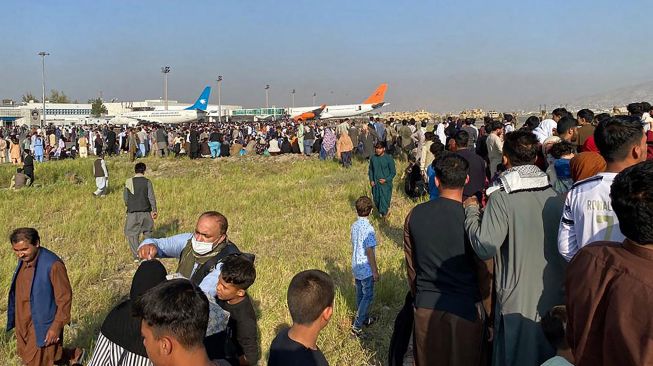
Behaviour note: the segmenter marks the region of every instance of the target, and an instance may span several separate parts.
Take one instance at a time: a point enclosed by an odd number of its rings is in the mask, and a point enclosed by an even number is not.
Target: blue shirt
[[[428,185],[429,195],[430,200],[438,199],[439,195],[439,191],[435,182],[435,171],[432,165],[429,165],[427,169]]]
[[[193,234],[191,233],[184,233],[165,238],[158,238],[160,239],[150,238],[146,239],[139,245],[139,249],[146,244],[154,244],[157,248],[157,258],[175,258],[179,259],[182,251]],[[211,271],[202,281],[199,286],[202,291],[215,298],[218,280],[221,270],[222,263],[217,263],[215,270]],[[195,262],[191,275],[196,271],[198,264]]]
[[[352,271],[355,279],[362,280],[372,276],[372,270],[365,252],[367,248],[374,248],[376,244],[375,232],[367,217],[360,217],[351,225],[352,259]]]

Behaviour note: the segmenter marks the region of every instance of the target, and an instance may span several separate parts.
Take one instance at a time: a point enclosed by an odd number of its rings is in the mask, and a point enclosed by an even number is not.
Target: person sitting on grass
[[[12,177],[10,187],[8,188],[16,190],[23,188],[31,185],[31,181],[29,177],[25,174],[23,173],[23,169],[21,168],[17,168],[16,174]]]
[[[258,341],[256,314],[247,290],[254,282],[256,278],[256,272],[252,258],[247,255],[231,255],[224,260],[216,289],[216,296],[218,305],[230,314],[226,331],[207,337],[205,341],[209,357],[213,359],[224,359],[233,365],[256,365],[259,359],[260,351]]]
[[[351,227],[352,259],[352,271],[355,278],[357,313],[353,323],[351,331],[354,336],[362,336],[362,327],[371,325],[376,319],[367,315],[372,304],[374,293],[374,282],[379,281],[379,275],[375,256],[376,238],[374,229],[368,219],[373,207],[373,202],[369,197],[364,196],[357,199],[355,205],[358,217]]]
[[[333,304],[335,295],[333,279],[326,273],[319,270],[306,270],[295,275],[290,283],[287,295],[288,307],[293,323],[291,327],[278,333],[271,345],[268,361],[268,366],[328,366],[328,362],[316,344],[320,332],[328,323],[333,313]]]
[[[203,342],[208,323],[209,311],[208,299],[200,288],[185,279],[174,279],[162,283],[151,289],[135,301],[133,307],[133,315],[141,320],[141,334],[148,357],[154,366],[169,366],[182,365],[205,366],[216,366],[208,357]]]

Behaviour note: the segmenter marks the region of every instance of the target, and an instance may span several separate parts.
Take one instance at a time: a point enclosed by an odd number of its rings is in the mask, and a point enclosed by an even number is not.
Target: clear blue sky
[[[0,48],[0,96],[18,99],[26,90],[41,95],[40,50],[52,53],[46,58],[47,88],[62,90],[74,99],[87,100],[102,91],[105,99],[134,100],[162,97],[161,65],[170,65],[169,98],[192,102],[205,85],[215,85],[216,75],[224,75],[223,103],[256,106],[265,104],[264,84],[271,84],[270,98],[273,105],[290,105],[290,89],[297,89],[296,105],[310,105],[313,91],[318,93],[318,103],[361,102],[380,82],[388,82],[388,110],[428,109],[435,111],[455,111],[466,107],[509,108],[559,102],[650,79],[653,1],[495,1],[479,0],[457,1],[255,1],[64,1],[7,1],[2,1],[3,35]],[[210,103],[218,103],[215,90]]]

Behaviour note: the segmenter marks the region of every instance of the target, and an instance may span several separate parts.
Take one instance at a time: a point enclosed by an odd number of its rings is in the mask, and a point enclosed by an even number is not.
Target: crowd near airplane
[[[119,114],[108,122],[115,124],[128,125],[132,126],[141,123],[176,124],[196,121],[205,118],[207,114],[206,111],[208,104],[211,88],[207,85],[201,94],[194,104],[184,109],[178,110],[152,110],[127,112]]]
[[[288,113],[291,118],[296,121],[303,121],[315,119],[346,118],[370,112],[390,104],[384,101],[385,95],[388,85],[383,83],[365,100],[361,104],[339,105],[326,105],[307,107],[289,108]]]

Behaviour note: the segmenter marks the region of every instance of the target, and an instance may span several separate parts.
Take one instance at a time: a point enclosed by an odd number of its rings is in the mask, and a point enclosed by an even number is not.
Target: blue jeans
[[[310,156],[312,152],[312,148],[314,141],[313,139],[307,140],[305,138],[304,143],[304,154],[308,156]]]
[[[357,314],[353,326],[354,328],[361,329],[364,323],[368,318],[368,312],[373,300],[374,292],[374,284],[373,277],[371,276],[367,278],[362,280],[355,279],[356,291]]]
[[[146,149],[145,144],[141,143],[140,145],[139,143],[140,157],[145,157],[146,155]]]

